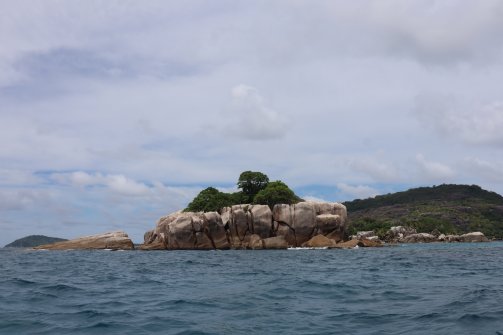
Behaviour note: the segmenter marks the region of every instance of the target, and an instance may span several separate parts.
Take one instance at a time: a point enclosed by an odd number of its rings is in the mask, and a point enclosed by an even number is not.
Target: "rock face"
[[[144,245],[140,248],[145,250],[160,249],[243,249],[248,248],[257,249],[264,248],[268,249],[286,248],[290,246],[296,247],[301,245],[317,235],[327,236],[337,243],[345,233],[347,213],[345,206],[338,203],[310,202],[302,202],[294,205],[279,204],[274,206],[273,211],[266,205],[249,205],[245,204],[222,208],[219,213],[215,212],[200,213],[188,212],[177,212],[161,218],[157,223],[155,229],[146,233],[144,237]]]
[[[402,242],[407,243],[426,243],[433,242],[437,241],[437,239],[434,235],[426,233],[415,233],[417,234],[412,234],[405,237]]]
[[[335,241],[323,235],[320,234],[313,237],[309,240],[301,245],[303,246],[301,247],[316,248],[322,248],[335,247],[336,243]]]
[[[483,233],[479,232],[472,232],[470,233],[464,234],[458,237],[461,242],[489,242],[489,241],[485,235]]]
[[[125,232],[119,231],[83,237],[71,240],[42,245],[34,248],[35,249],[61,250],[78,249],[102,249],[125,250],[130,250],[134,249],[134,244]]]

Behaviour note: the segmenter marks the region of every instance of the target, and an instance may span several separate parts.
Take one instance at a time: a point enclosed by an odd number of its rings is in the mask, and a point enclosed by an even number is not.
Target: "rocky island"
[[[301,202],[296,204],[276,204],[272,210],[266,205],[253,205],[243,204],[222,208],[220,212],[177,212],[161,218],[157,223],[155,229],[147,232],[141,249],[146,250],[166,249],[170,250],[183,249],[198,249],[202,250],[213,249],[284,249],[288,247],[298,247],[310,245],[308,241],[317,236],[323,236],[335,244],[343,239],[346,230],[347,216],[346,207],[340,203],[317,202]]]
[[[85,249],[89,250],[96,249],[125,250],[130,250],[134,249],[133,243],[126,233],[119,231],[82,237],[76,239],[48,244],[38,246],[33,249],[54,250],[58,250]]]

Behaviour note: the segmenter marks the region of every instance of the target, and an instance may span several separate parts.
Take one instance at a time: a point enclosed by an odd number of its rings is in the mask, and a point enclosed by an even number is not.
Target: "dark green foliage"
[[[269,182],[269,178],[264,174],[260,172],[247,171],[240,173],[239,179],[237,183],[238,188],[241,189],[243,194],[247,196],[247,203],[251,203],[254,199],[255,195],[265,188]]]
[[[203,212],[218,211],[222,208],[233,204],[233,195],[235,194],[230,194],[218,191],[218,190],[212,187],[208,187],[200,192],[192,201],[184,211],[198,212],[202,211]]]
[[[242,191],[231,193],[220,192],[215,188],[209,187],[200,192],[192,201],[184,211],[198,212],[219,211],[223,208],[238,204],[254,203],[259,204],[267,204],[271,207],[278,203],[292,204],[303,200],[296,196],[292,190],[287,185],[280,181],[269,182],[268,176],[260,172],[244,171],[240,176],[237,184]]]
[[[66,241],[66,239],[51,237],[46,236],[42,235],[31,235],[19,239],[5,246],[6,247],[30,248],[42,245],[47,244],[64,241]]]
[[[423,187],[401,192],[379,196],[363,200],[356,200],[344,203],[348,209],[349,225],[350,231],[369,230],[381,231],[392,226],[400,225],[413,227],[419,232],[430,232],[436,229],[443,234],[461,234],[472,231],[481,231],[487,236],[492,237],[503,238],[503,197],[496,193],[487,191],[475,185],[440,185],[432,187]]]
[[[344,203],[349,211],[355,211],[386,206],[401,204],[406,204],[426,201],[430,202],[435,200],[450,201],[458,201],[460,202],[475,199],[486,202],[503,204],[503,197],[497,193],[484,190],[479,186],[475,185],[464,185],[444,184],[438,186],[417,188],[391,194],[381,195],[363,200],[359,199]]]
[[[263,190],[259,191],[255,197],[253,202],[256,204],[260,204],[267,205],[272,209],[275,204],[291,204],[296,203],[302,200],[284,183],[280,181],[275,181],[269,183]]]

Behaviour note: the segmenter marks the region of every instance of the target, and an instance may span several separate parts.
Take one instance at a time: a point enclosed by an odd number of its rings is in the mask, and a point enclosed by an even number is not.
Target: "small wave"
[[[10,280],[12,281],[11,282],[18,284],[25,285],[32,285],[37,284],[36,282],[20,278],[14,278]]]
[[[468,313],[458,318],[458,321],[469,323],[473,322],[488,321],[492,321],[497,320],[497,318],[484,315]]]
[[[83,291],[83,290],[77,287],[72,286],[64,284],[54,284],[56,285],[51,285],[43,287],[43,289],[48,290],[60,292],[63,291]]]

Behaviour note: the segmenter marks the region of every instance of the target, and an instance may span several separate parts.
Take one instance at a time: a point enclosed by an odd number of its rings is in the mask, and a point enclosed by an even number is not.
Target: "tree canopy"
[[[275,204],[293,204],[302,201],[286,184],[280,181],[275,181],[269,183],[264,189],[257,193],[257,194],[254,198],[254,203],[268,205],[272,209]]]
[[[246,171],[241,173],[237,184],[241,191],[233,193],[228,193],[222,192],[213,187],[209,187],[203,190],[192,200],[184,211],[200,212],[219,211],[224,207],[245,203],[260,204],[268,204],[271,208],[276,204],[282,203],[287,204],[293,204],[302,201],[286,184],[280,181],[269,182],[269,178],[261,172]]]
[[[240,174],[239,179],[237,183],[238,188],[242,189],[242,193],[248,197],[248,202],[252,202],[256,194],[262,190],[268,185],[269,181],[268,176],[260,172],[249,171],[245,171]]]
[[[232,205],[232,195],[227,193],[221,192],[213,187],[208,187],[200,192],[192,201],[185,210],[186,211],[198,212],[201,211],[205,212],[214,211],[219,211],[221,208]]]

